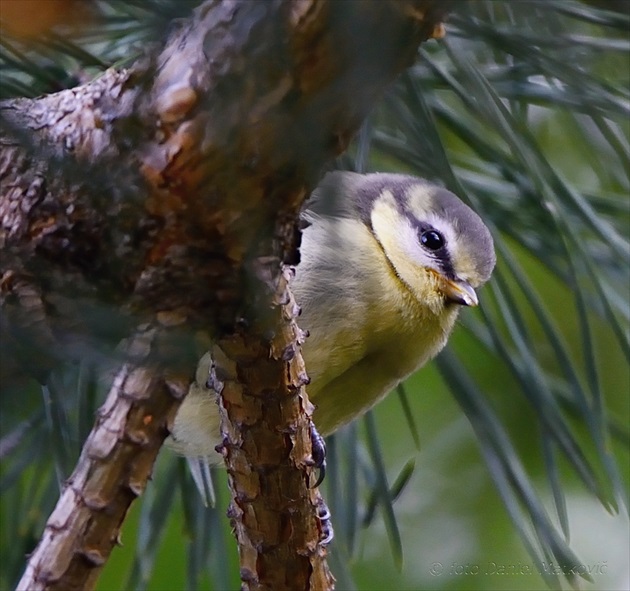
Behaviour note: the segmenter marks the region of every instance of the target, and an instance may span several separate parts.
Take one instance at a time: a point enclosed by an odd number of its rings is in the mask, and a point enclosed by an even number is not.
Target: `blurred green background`
[[[534,2],[456,2],[444,40],[424,43],[416,65],[397,82],[363,127],[351,150],[335,165],[356,170],[405,171],[439,181],[469,201],[492,227],[499,255],[496,277],[481,292],[482,307],[464,311],[446,352],[405,384],[404,395],[392,394],[365,419],[344,429],[329,440],[329,472],[322,489],[333,513],[336,537],[329,551],[338,589],[530,590],[568,584],[564,577],[543,579],[539,570],[590,572],[593,582],[582,587],[600,590],[630,590],[628,513],[630,394],[629,344],[630,292],[630,53],[628,5],[543,0]],[[59,372],[44,389],[33,384],[1,389],[0,589],[13,587],[58,495],[59,485],[72,469],[104,391],[95,369],[89,363]],[[115,550],[99,582],[98,589],[235,589],[239,587],[236,549],[225,514],[228,493],[223,472],[215,470],[216,509],[204,508],[183,460],[163,449],[152,482],[123,525],[122,547]],[[159,38],[172,18],[185,15],[194,4],[169,0],[96,2],[92,18],[62,42],[53,33],[33,45],[2,36],[2,96],[34,95],[55,90],[50,83],[70,85],[122,60],[133,61],[145,40]]]

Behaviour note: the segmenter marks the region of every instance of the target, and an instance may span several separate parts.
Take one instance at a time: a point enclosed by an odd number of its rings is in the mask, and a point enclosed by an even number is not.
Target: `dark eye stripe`
[[[448,245],[446,239],[442,233],[426,222],[415,221],[415,225],[419,241],[425,251],[437,264],[441,273],[446,277],[451,279],[455,278],[455,272],[448,249]]]

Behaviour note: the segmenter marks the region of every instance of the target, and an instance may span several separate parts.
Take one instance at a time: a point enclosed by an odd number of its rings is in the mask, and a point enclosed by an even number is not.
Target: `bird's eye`
[[[420,235],[421,243],[426,247],[431,250],[437,250],[441,248],[444,244],[444,240],[441,234],[434,230],[427,230]]]

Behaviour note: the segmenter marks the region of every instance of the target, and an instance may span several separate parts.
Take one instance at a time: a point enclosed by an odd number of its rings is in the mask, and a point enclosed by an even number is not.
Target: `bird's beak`
[[[466,306],[477,306],[479,302],[476,292],[468,282],[461,280],[457,280],[443,279],[442,286],[442,290],[446,298],[451,302]]]

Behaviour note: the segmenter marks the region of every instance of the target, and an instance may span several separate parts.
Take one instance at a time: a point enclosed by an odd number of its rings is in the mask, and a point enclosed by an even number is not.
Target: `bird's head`
[[[494,267],[496,260],[491,234],[479,216],[451,192],[415,177],[392,174],[372,174],[360,177],[357,193],[357,205],[363,220],[370,228],[398,279],[407,287],[420,304],[438,313],[454,305],[474,306],[478,304],[475,289],[488,280]]]

